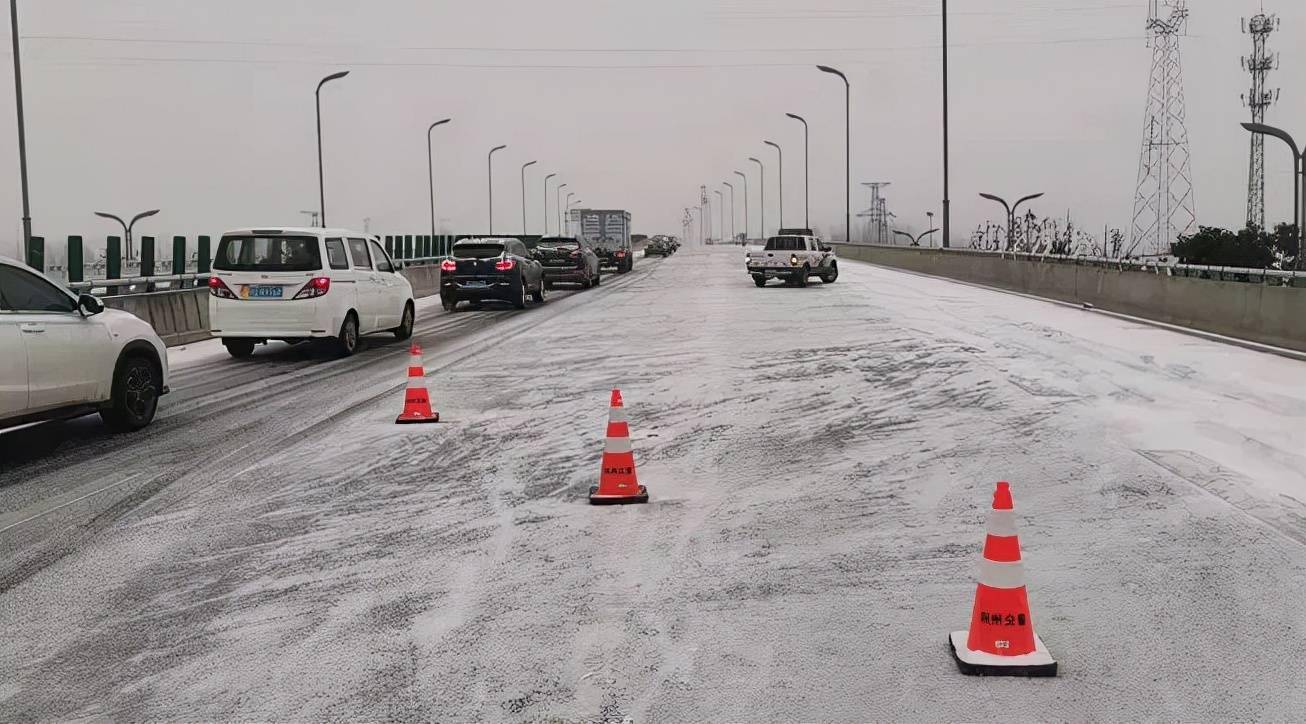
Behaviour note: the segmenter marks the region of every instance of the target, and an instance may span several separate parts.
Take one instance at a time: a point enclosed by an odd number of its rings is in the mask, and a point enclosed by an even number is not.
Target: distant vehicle
[[[67,419],[97,412],[108,426],[117,431],[132,431],[145,427],[155,418],[159,397],[168,393],[168,366],[165,346],[149,324],[125,311],[106,309],[98,299],[86,293],[77,297],[53,280],[15,260],[0,256],[0,429],[59,419]]]
[[[314,339],[332,339],[342,357],[356,353],[361,335],[390,331],[398,341],[410,338],[416,321],[412,287],[376,238],[343,229],[299,228],[253,228],[226,232],[217,247],[210,279],[210,325],[213,336],[220,338],[232,358],[249,358],[256,345],[271,340],[296,342]]]
[[[632,271],[634,262],[634,251],[630,233],[631,217],[629,212],[622,210],[605,210],[575,209],[570,212],[570,219],[580,230],[579,236],[593,246],[603,268],[614,269],[618,274]]]
[[[666,257],[673,253],[673,249],[667,241],[655,238],[650,240],[646,243],[644,251],[645,257],[656,256]]]
[[[535,258],[542,264],[547,289],[558,283],[575,283],[587,288],[601,285],[601,272],[599,259],[592,247],[585,241],[571,237],[554,237],[542,237],[536,244],[534,250]]]
[[[477,305],[487,301],[507,302],[519,309],[526,308],[528,295],[537,303],[544,303],[546,296],[543,266],[525,246],[523,242],[514,238],[474,238],[457,241],[451,249],[451,257],[441,263],[441,289],[442,305],[447,312],[453,312],[461,301],[468,301]]]
[[[816,276],[827,284],[835,283],[839,273],[837,261],[833,248],[811,235],[784,235],[769,238],[762,252],[746,252],[746,269],[758,287],[765,286],[768,280],[777,278],[785,280],[787,286],[807,287],[809,277]]]

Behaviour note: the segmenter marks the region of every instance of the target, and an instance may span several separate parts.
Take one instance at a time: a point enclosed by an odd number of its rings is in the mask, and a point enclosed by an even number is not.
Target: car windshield
[[[452,256],[456,258],[471,259],[482,259],[498,257],[504,253],[504,244],[479,242],[480,243],[460,243],[453,246]]]
[[[806,249],[806,238],[797,236],[781,236],[769,238],[764,250],[771,251],[797,251]]]
[[[319,244],[315,237],[266,236],[228,236],[221,240],[213,261],[213,269],[223,271],[298,272],[320,270],[322,266]]]

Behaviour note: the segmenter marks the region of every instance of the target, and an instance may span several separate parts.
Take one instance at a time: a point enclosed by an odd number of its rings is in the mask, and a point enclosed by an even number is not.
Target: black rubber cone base
[[[1035,635],[1036,651],[1022,656],[1001,657],[981,652],[971,651],[966,648],[967,632],[953,632],[948,639],[949,647],[961,673],[968,675],[989,676],[1056,677],[1058,665],[1051,657],[1041,640]]]
[[[590,487],[589,502],[593,505],[607,505],[640,504],[647,503],[649,499],[647,488],[641,484],[636,495],[628,496],[598,496],[598,486],[594,486]]]
[[[396,419],[395,424],[421,424],[438,423],[440,419],[438,412],[434,412],[431,418],[405,418],[401,415]]]

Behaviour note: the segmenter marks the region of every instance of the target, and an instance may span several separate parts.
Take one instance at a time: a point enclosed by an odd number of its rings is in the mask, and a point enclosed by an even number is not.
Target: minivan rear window
[[[312,237],[274,236],[227,236],[220,241],[212,266],[215,270],[226,271],[292,272],[316,271],[323,268],[318,240]]]
[[[483,259],[497,257],[504,253],[504,246],[500,243],[459,243],[454,245],[452,252],[452,256],[456,258],[462,258]]]

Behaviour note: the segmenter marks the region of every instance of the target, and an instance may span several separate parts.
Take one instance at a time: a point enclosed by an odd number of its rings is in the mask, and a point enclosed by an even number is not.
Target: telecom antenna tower
[[[1274,15],[1266,15],[1263,11],[1249,20],[1242,19],[1243,32],[1251,35],[1253,42],[1253,54],[1242,58],[1242,68],[1251,75],[1252,82],[1250,92],[1242,96],[1243,103],[1251,110],[1252,122],[1264,124],[1267,108],[1279,100],[1279,89],[1267,89],[1266,82],[1270,71],[1278,69],[1278,54],[1268,52],[1268,39],[1270,34],[1279,28],[1279,18]],[[1253,133],[1251,137],[1250,165],[1247,210],[1247,226],[1265,229],[1265,188],[1264,135]]]
[[[1180,46],[1180,38],[1186,34],[1189,12],[1185,0],[1151,0],[1147,29],[1153,56],[1135,202],[1130,254],[1167,255],[1178,236],[1190,233],[1197,222],[1190,160]]]
[[[890,227],[889,220],[895,216],[887,211],[887,200],[880,191],[884,188],[890,186],[892,182],[865,182],[860,185],[868,187],[871,191],[871,207],[857,215],[858,218],[868,218],[868,239],[869,243],[882,244],[889,243]]]

